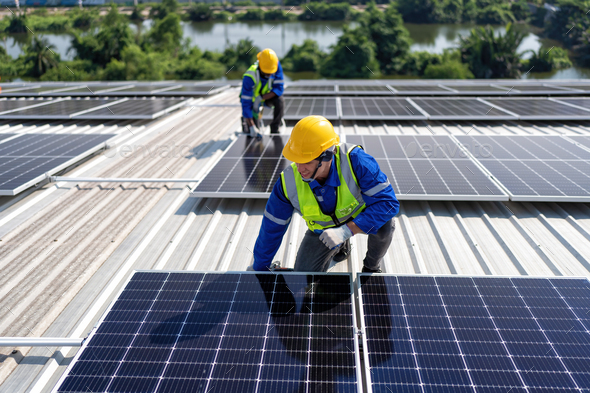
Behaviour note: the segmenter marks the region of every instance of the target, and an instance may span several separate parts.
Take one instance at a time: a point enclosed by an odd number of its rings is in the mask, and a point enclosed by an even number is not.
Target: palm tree
[[[496,35],[490,26],[474,28],[468,37],[460,37],[460,44],[461,58],[462,62],[468,64],[472,72],[476,78],[515,78],[520,77],[520,56],[522,55],[517,53],[517,49],[525,37],[525,33],[521,31],[517,31],[511,23],[506,26],[506,31],[504,35],[500,34]]]
[[[38,38],[36,35],[32,40],[30,45],[25,48],[25,64],[30,64],[29,74],[32,76],[39,77],[49,70],[50,68],[57,67],[60,60],[59,56],[52,51],[56,48],[53,44],[49,44],[48,40],[42,37]]]

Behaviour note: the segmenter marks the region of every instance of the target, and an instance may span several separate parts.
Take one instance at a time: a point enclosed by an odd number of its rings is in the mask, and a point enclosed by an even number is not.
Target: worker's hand
[[[268,100],[273,98],[277,95],[273,92],[268,92],[270,93],[267,93],[263,95],[262,94],[262,99],[264,100]]]
[[[251,126],[255,126],[255,123],[253,118],[246,118],[246,119],[248,126],[253,127]]]
[[[353,236],[353,234],[346,224],[336,228],[330,228],[323,231],[319,238],[324,244],[324,245],[330,249],[333,249],[340,245]]]

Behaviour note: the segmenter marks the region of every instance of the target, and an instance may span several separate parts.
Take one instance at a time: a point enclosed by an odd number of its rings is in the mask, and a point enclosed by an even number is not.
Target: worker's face
[[[296,163],[297,169],[303,178],[308,179],[310,178],[316,169],[319,163],[319,160],[314,160],[305,164]],[[322,178],[326,177],[329,172],[331,162],[324,162],[317,172],[314,178]]]
[[[260,72],[261,76],[266,79],[269,78],[270,74],[265,73],[261,71]]]

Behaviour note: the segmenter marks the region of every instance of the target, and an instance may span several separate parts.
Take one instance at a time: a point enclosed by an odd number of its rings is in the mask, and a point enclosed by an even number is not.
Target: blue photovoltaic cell
[[[34,181],[46,173],[53,174],[57,168],[78,157],[82,159],[84,155],[93,150],[114,136],[110,134],[24,134],[12,139],[0,143],[0,195],[15,195],[18,190]],[[0,141],[7,135],[14,136],[9,134],[1,134]]]
[[[478,146],[477,151],[487,152],[476,159],[501,183],[505,186],[513,196],[519,198],[514,200],[531,200],[542,198],[546,200],[579,198],[583,200],[590,198],[590,152],[574,144],[559,136],[505,136],[463,135],[456,138],[466,146]]]
[[[436,277],[414,276],[361,275],[361,302],[366,330],[366,347],[373,392],[499,392],[564,392],[587,391],[590,387],[590,284],[587,279],[510,278],[484,277],[477,278],[444,276]]]
[[[456,199],[460,200],[479,199],[500,200],[503,196],[506,201],[506,196],[498,187],[467,155],[448,135],[347,135],[346,139],[347,143],[361,145],[367,153],[374,157],[382,170],[388,177],[398,197],[405,199],[410,199],[418,197],[422,199]],[[472,149],[471,153],[476,157],[480,157],[480,152]]]
[[[124,290],[87,341],[53,392],[168,392],[172,393],[261,392],[358,392],[351,295],[351,274],[312,275],[295,273],[281,274],[268,273],[250,274],[136,272]]]

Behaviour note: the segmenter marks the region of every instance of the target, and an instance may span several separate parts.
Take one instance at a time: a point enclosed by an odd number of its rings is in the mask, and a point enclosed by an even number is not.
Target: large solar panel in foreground
[[[288,139],[289,135],[265,135],[260,140],[241,134],[224,155],[193,191],[194,195],[206,197],[267,198],[270,194],[281,173],[291,163],[281,156],[282,150]]]
[[[478,146],[486,152],[486,156],[477,157],[478,161],[505,187],[511,195],[512,201],[590,201],[590,152],[574,144],[559,136],[475,136],[465,135],[456,137],[463,145]]]
[[[360,277],[360,309],[363,315],[365,352],[367,380],[371,383],[368,392],[396,392],[495,393],[586,392],[590,390],[590,285],[586,278],[527,278],[367,275],[363,273]]]
[[[23,134],[11,139],[5,138],[0,141],[0,195],[15,195],[45,178],[47,174],[51,175],[71,165],[98,150],[104,148],[104,143],[115,135],[105,134]]]
[[[86,341],[55,388],[53,393],[80,392],[206,393],[246,392],[250,393],[287,392],[359,392],[360,374],[350,274],[258,273],[136,272]]]
[[[374,157],[382,170],[388,177],[399,199],[446,200],[508,200],[508,196],[467,156],[449,136],[443,135],[430,136],[412,135],[346,135],[347,143],[362,145],[366,152]],[[487,154],[486,150],[482,151],[475,147],[468,150],[476,157]]]

